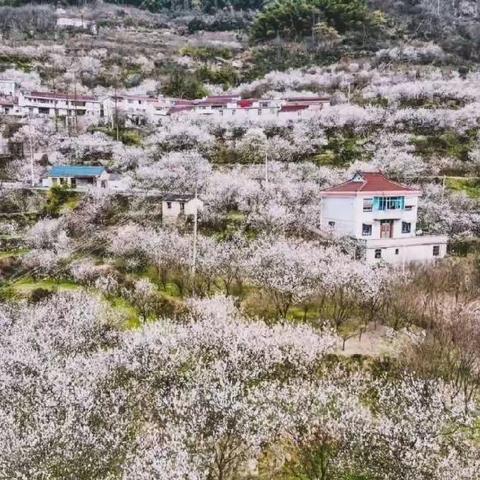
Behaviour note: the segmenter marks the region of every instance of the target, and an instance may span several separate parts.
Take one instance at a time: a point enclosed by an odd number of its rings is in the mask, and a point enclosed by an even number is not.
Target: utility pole
[[[74,117],[73,116],[74,122],[74,135],[76,136],[78,132],[77,125],[77,103],[78,105],[77,96],[77,81],[76,72],[74,69],[74,98],[73,105],[72,105]]]
[[[68,86],[65,95],[65,107],[66,111],[65,120],[65,125],[67,129],[68,135],[70,138],[71,136],[71,129],[69,117],[69,108],[70,98],[69,93],[69,89]]]
[[[34,159],[33,144],[31,128],[31,120],[30,115],[26,118],[28,118],[28,129],[29,143],[30,163],[31,185],[33,187],[35,186],[34,169]]]
[[[114,92],[115,98],[115,118],[116,136],[116,140],[119,141],[119,134],[118,115],[118,103],[117,86],[116,79],[115,82],[115,88]]]
[[[268,185],[268,152],[265,152],[265,185]]]
[[[197,201],[198,199],[197,190],[197,186],[195,186],[195,201],[196,199],[194,210],[193,236],[192,257],[191,273],[193,294],[195,295],[195,282],[196,270],[197,252],[198,230],[198,205]]]

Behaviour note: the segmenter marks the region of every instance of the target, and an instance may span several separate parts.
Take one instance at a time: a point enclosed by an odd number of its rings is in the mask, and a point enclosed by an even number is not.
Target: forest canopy
[[[266,1],[264,0],[144,0],[131,0],[121,1],[107,0],[107,3],[124,4],[147,9],[155,12],[163,10],[188,10],[192,9],[201,10],[205,12],[212,12],[220,9],[253,10],[262,8]],[[28,0],[0,0],[0,6],[20,6],[31,2]],[[84,0],[63,0],[61,3],[65,5],[76,6],[80,7],[89,2]],[[47,4],[52,3],[56,4],[56,2],[48,1],[38,2]]]
[[[257,17],[251,32],[253,40],[266,40],[278,37],[291,40],[313,35],[319,25],[326,24],[341,34],[358,28],[377,29],[381,25],[377,14],[370,11],[364,0],[277,0],[269,4],[265,8]]]

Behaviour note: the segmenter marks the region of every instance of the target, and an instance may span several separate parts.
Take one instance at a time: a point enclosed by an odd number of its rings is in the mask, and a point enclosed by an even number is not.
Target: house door
[[[70,187],[74,189],[75,187],[76,189],[77,184],[76,182],[76,178],[71,178],[70,181]]]
[[[381,221],[380,230],[380,237],[383,238],[392,238],[393,234],[393,220],[383,220]]]

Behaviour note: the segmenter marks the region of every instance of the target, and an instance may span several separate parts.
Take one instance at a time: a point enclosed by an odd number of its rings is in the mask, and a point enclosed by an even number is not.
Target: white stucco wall
[[[394,220],[393,229],[393,238],[402,238],[415,237],[416,231],[418,196],[405,196],[405,205],[411,206],[412,210],[394,210],[363,212],[363,200],[369,198],[373,198],[375,195],[365,195],[357,197],[356,212],[357,217],[356,232],[356,238],[361,239],[379,239],[381,230],[381,220],[386,220],[390,219]],[[362,236],[362,224],[368,224],[372,225],[372,236]],[[411,228],[410,233],[402,233],[402,222],[406,222],[411,224]]]
[[[421,243],[409,245],[402,244],[402,242],[391,241],[392,243],[387,247],[379,247],[381,250],[381,259],[375,259],[375,251],[377,247],[368,248],[366,250],[366,261],[371,264],[383,261],[388,263],[401,265],[403,263],[407,264],[411,262],[424,262],[433,261],[445,257],[447,250],[446,238],[439,242],[438,239],[432,238],[431,244],[426,238],[425,243]],[[433,256],[433,246],[439,246],[439,256]]]
[[[356,236],[356,220],[355,222],[356,206],[355,197],[324,197],[322,203],[321,216],[322,214],[321,222],[322,228],[329,229],[329,222],[335,222],[333,229],[334,232],[340,235],[347,235]]]
[[[32,97],[21,95],[19,97],[19,110],[25,115],[31,114],[36,115],[40,114],[40,109],[48,109],[48,112],[41,115],[49,115],[50,117],[61,116],[75,116],[75,110],[79,119],[84,115],[93,118],[100,119],[102,111],[102,105],[100,101],[95,101],[89,100],[85,101],[80,98],[76,98],[74,94],[69,98],[39,97]]]
[[[199,199],[193,199],[185,203],[184,211],[182,212],[181,207],[182,202],[178,201],[173,201],[169,202],[165,201],[162,201],[162,216],[165,221],[169,221],[177,219],[183,213],[186,216],[194,215],[196,209],[199,213],[203,208],[203,202]],[[170,203],[170,209],[168,207]]]

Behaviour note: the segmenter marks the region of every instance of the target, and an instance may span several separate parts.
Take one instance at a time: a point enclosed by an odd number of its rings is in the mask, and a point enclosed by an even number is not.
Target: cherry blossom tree
[[[113,347],[117,341],[102,304],[92,297],[74,293],[58,295],[36,305],[11,308],[1,306],[1,356],[0,369],[3,380],[0,387],[0,424],[2,425],[0,475],[7,478],[51,478],[59,474],[64,478],[84,478],[90,475],[101,477],[118,467],[130,430],[126,407],[128,402],[126,392],[116,387],[112,379],[113,358],[104,348]]]
[[[277,239],[267,237],[260,240],[252,247],[253,251],[248,268],[248,276],[256,285],[264,290],[271,299],[275,307],[277,317],[285,319],[291,306],[310,295],[316,286],[322,269],[322,263],[321,250],[304,242],[294,243],[283,238]]]
[[[156,162],[140,166],[136,171],[136,176],[141,185],[145,187],[156,188],[163,191],[178,192],[188,192],[193,193],[197,187],[198,192],[203,188],[212,170],[209,162],[197,152],[192,151],[182,153],[178,152],[168,153]]]
[[[277,397],[279,385],[269,379],[269,371],[285,368],[289,372],[311,372],[314,363],[322,358],[334,345],[336,339],[328,334],[319,335],[307,327],[276,326],[267,328],[262,322],[244,323],[230,300],[218,298],[217,299],[190,302],[195,322],[176,327],[174,331],[164,325],[158,324],[149,326],[151,339],[174,348],[176,353],[169,363],[181,361],[188,369],[183,380],[170,386],[168,393],[155,396],[154,407],[156,423],[151,425],[136,447],[138,453],[132,458],[128,472],[129,476],[138,471],[139,478],[164,475],[159,469],[167,465],[181,463],[190,467],[186,478],[202,478],[229,479],[246,465],[252,457],[258,456],[265,443],[273,440],[280,431],[281,419],[276,413],[273,400]],[[144,355],[152,362],[151,366],[142,362],[141,376],[155,372],[158,360],[153,356]],[[129,343],[131,349],[137,352],[138,338]],[[176,338],[174,345],[164,337]],[[153,344],[148,346],[143,343],[143,348],[152,348]],[[186,472],[181,466],[179,472]],[[192,367],[191,359],[196,359]]]

